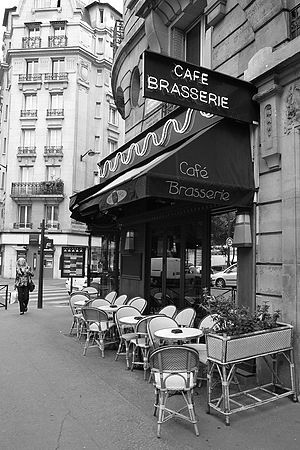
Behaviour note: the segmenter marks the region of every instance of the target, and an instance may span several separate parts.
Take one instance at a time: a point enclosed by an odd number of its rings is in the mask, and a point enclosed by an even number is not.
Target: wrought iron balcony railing
[[[55,117],[58,116],[63,116],[64,114],[64,109],[47,109],[47,116]]]
[[[60,226],[59,222],[55,221],[49,221],[47,222],[46,220],[45,227],[48,230],[57,230],[61,227]]]
[[[25,222],[27,223],[19,222],[15,222],[17,223],[13,223],[13,228],[16,229],[20,229],[27,228],[31,229],[33,225],[31,222]]]
[[[36,110],[32,109],[34,110],[21,110],[20,115],[22,117],[37,117],[37,110],[35,109]]]
[[[63,154],[63,146],[45,146],[44,149],[44,155],[51,156],[62,156]]]
[[[39,37],[23,37],[22,40],[22,48],[40,48],[41,46],[41,38]]]
[[[34,73],[36,74],[20,74],[19,77],[19,82],[24,82],[28,81],[33,82],[38,82],[42,81],[42,74]]]
[[[48,39],[48,46],[51,47],[63,47],[67,46],[67,36],[63,35],[59,36],[49,36]]]
[[[64,72],[60,72],[62,73],[51,73],[45,74],[45,81],[67,81],[68,79],[68,73]]]
[[[62,196],[64,193],[64,185],[62,181],[57,182],[55,181],[43,181],[41,182],[16,182],[12,183],[11,195],[12,197],[37,196],[51,195],[58,196],[56,195]]]
[[[20,146],[19,148],[18,146],[17,156],[36,156],[36,147],[34,146]]]
[[[297,5],[297,6],[290,11],[290,38],[293,39],[300,35],[300,4]]]

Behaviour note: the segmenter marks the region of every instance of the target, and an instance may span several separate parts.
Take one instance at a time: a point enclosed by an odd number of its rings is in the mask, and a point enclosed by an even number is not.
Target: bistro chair
[[[164,315],[173,318],[176,314],[177,310],[175,305],[166,305],[168,306],[164,306],[157,314]]]
[[[98,298],[94,299],[93,301],[93,299],[89,301],[87,306],[89,306],[99,308],[102,306],[110,306],[110,303],[106,300],[101,298]]]
[[[80,300],[81,296],[79,295],[73,295],[69,296],[69,304],[71,311],[73,319],[69,333],[70,336],[71,334],[72,336],[74,328],[76,330],[76,334],[77,338],[79,338],[82,325],[83,321],[83,316],[81,310],[82,308],[75,305],[73,304],[77,301],[75,300]],[[83,299],[89,300],[86,298],[88,297],[83,296],[82,295]]]
[[[153,377],[156,397],[154,408],[154,416],[158,410],[157,431],[157,437],[160,438],[161,434],[161,425],[173,417],[178,417],[187,421],[194,425],[195,434],[199,436],[196,417],[194,409],[193,394],[194,387],[196,386],[199,361],[198,353],[196,350],[182,346],[168,346],[156,349],[150,354],[149,359],[150,366]],[[168,398],[175,393],[180,393],[184,400],[184,406],[178,410],[173,410],[167,407]],[[186,414],[183,413],[187,410]]]
[[[125,305],[127,301],[128,296],[126,294],[122,294],[124,295],[121,295],[116,298],[115,299],[111,304],[116,305]]]
[[[136,337],[132,338],[130,342],[133,347],[132,353],[131,370],[133,370],[135,365],[143,366],[144,374],[144,379],[146,379],[146,373],[149,367],[149,363],[148,359],[150,348],[150,342],[148,332],[148,328],[147,326],[149,321],[156,316],[148,316],[142,318],[137,324],[135,329]]]
[[[116,291],[113,291],[109,292],[109,293],[105,295],[104,299],[108,301],[109,303],[113,303],[113,302],[117,297],[117,293]]]
[[[85,356],[88,348],[94,347],[98,347],[100,349],[103,359],[104,357],[104,351],[105,345],[111,344],[117,342],[107,338],[111,327],[107,314],[99,309],[94,307],[83,307],[82,310],[82,314],[86,325],[87,331],[86,341],[84,346],[83,355]]]
[[[169,317],[160,315],[155,316],[149,318],[152,320],[149,320],[148,325],[148,333],[150,341],[151,346],[154,348],[158,347],[160,344],[160,339],[155,336],[155,332],[162,329],[169,328],[178,328],[178,326],[177,322],[173,319]]]
[[[188,307],[178,312],[174,317],[176,321],[180,327],[192,327],[194,323],[196,315],[196,311],[192,308]]]
[[[87,292],[90,296],[91,297],[99,296],[98,295],[98,291],[95,287],[90,286],[86,287],[79,292]]]
[[[140,311],[133,307],[125,305],[120,307],[115,314],[115,321],[117,328],[120,340],[115,359],[116,361],[120,355],[126,356],[126,364],[128,369],[130,368],[129,357],[129,352],[131,340],[137,335],[130,326],[122,324],[119,319],[123,317],[134,316],[140,316]]]
[[[193,343],[183,344],[186,346],[194,349],[198,352],[199,360],[201,364],[205,371],[201,370],[201,375],[198,379],[199,381],[199,385],[201,385],[201,381],[206,380],[207,353],[206,342],[201,343],[199,338],[197,343]],[[217,316],[214,314],[212,315],[208,315],[203,318],[200,322],[198,328],[203,332],[204,336],[204,341],[207,333],[214,330],[216,326],[215,320],[213,319]]]
[[[147,301],[143,298],[139,297],[140,298],[134,298],[129,304],[129,305],[134,307],[138,309],[141,314],[143,313],[147,305]]]

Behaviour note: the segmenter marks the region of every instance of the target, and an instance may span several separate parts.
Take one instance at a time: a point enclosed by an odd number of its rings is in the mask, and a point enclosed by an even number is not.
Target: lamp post
[[[45,232],[45,219],[43,219],[41,223],[41,232],[40,247],[40,251],[39,278],[38,297],[37,308],[40,309],[43,307],[43,278],[44,258],[44,252]]]
[[[87,155],[91,157],[96,156],[94,155],[99,154],[102,152],[97,152],[91,149],[88,150],[83,154],[80,155],[80,161],[83,161],[83,158]]]

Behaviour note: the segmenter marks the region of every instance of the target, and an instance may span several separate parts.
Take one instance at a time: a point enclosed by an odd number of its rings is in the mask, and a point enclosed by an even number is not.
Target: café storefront
[[[179,307],[199,302],[203,287],[210,287],[210,227],[212,214],[232,210],[252,212],[254,191],[253,162],[250,142],[251,124],[256,117],[255,106],[252,101],[254,89],[250,84],[210,71],[196,70],[195,66],[146,52],[144,74],[144,95],[179,104],[178,108],[99,163],[102,183],[71,197],[70,208],[73,218],[87,223],[92,233],[111,236],[115,251],[113,268],[119,292],[133,296],[140,295],[154,302],[173,302]],[[197,88],[197,99],[182,97],[188,93],[194,96]],[[178,87],[180,82],[180,94],[174,87],[177,78]],[[167,73],[172,75],[172,81],[167,81]]]

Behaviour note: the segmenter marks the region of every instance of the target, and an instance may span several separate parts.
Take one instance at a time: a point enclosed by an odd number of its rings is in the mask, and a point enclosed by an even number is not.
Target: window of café
[[[151,246],[150,277],[150,295],[154,309],[158,309],[167,304],[174,304],[179,308],[196,305],[200,300],[202,285],[203,264],[205,264],[205,270],[209,270],[204,262],[203,255],[204,229],[203,221],[200,219],[190,223],[182,223],[164,228],[160,226],[151,228]]]

